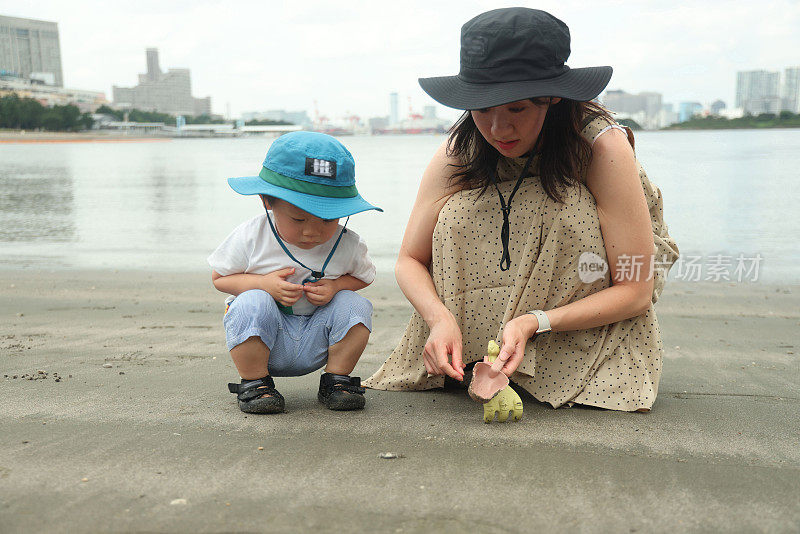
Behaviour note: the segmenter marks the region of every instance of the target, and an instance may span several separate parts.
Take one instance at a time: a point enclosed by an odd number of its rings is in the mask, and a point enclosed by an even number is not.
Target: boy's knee
[[[371,315],[373,310],[372,303],[367,299],[354,291],[348,290],[342,290],[336,293],[331,301],[334,306],[341,306],[351,310],[357,310],[366,315]]]
[[[264,290],[252,289],[244,292],[237,296],[231,304],[228,313],[232,313],[247,316],[269,316],[279,311],[275,302],[271,295]]]
[[[331,301],[330,318],[328,319],[329,345],[334,345],[340,341],[357,325],[362,325],[368,333],[372,328],[372,302],[353,291],[345,290],[338,292]]]

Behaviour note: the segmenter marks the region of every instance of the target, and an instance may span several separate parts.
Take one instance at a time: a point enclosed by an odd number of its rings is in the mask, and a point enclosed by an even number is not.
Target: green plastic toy
[[[510,385],[507,385],[497,393],[489,400],[483,404],[484,412],[484,422],[488,424],[492,422],[496,416],[498,422],[506,422],[510,416],[513,421],[519,421],[523,414],[523,404],[518,394],[512,389]],[[491,340],[488,345],[487,356],[487,362],[491,364],[495,361],[499,353],[500,349],[495,341]]]
[[[491,423],[497,415],[497,422],[506,422],[510,415],[514,421],[519,421],[523,414],[523,405],[520,397],[509,385],[502,390],[492,399],[483,405],[484,411],[484,423]]]

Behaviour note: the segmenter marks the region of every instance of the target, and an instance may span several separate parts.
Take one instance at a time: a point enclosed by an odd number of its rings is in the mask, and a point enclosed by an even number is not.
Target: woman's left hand
[[[493,366],[495,370],[499,370],[508,376],[514,373],[522,361],[525,353],[525,349],[527,342],[530,337],[538,328],[538,321],[534,315],[526,314],[509,321],[504,327],[502,337],[502,344],[499,355]],[[498,368],[502,365],[501,369]]]

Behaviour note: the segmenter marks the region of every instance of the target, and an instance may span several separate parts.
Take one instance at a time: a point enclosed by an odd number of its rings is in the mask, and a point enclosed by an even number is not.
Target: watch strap
[[[552,330],[550,322],[548,317],[543,310],[532,310],[526,313],[532,314],[537,317],[538,323],[538,328],[535,334],[550,332]]]

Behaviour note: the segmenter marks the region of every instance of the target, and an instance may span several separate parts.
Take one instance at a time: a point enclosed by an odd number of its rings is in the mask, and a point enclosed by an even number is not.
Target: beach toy
[[[497,421],[502,423],[507,421],[510,415],[514,421],[519,421],[523,414],[523,405],[520,397],[509,385],[502,390],[492,399],[483,405],[484,411],[484,422],[488,424],[492,422],[497,415]]]
[[[490,364],[495,362],[499,353],[500,349],[497,343],[493,340],[490,340],[488,346],[486,361],[475,363],[473,370],[473,376],[468,389],[468,393],[473,400],[484,403],[489,401],[503,389],[509,385],[508,377],[504,373],[494,369]]]
[[[483,403],[485,423],[491,423],[497,417],[498,422],[506,422],[510,415],[514,421],[519,421],[523,414],[523,405],[520,397],[509,385],[508,377],[504,373],[494,370],[491,364],[495,362],[500,350],[496,342],[492,340],[488,343],[487,357],[485,362],[476,363],[473,370],[473,377],[468,390],[470,397],[479,402]]]

